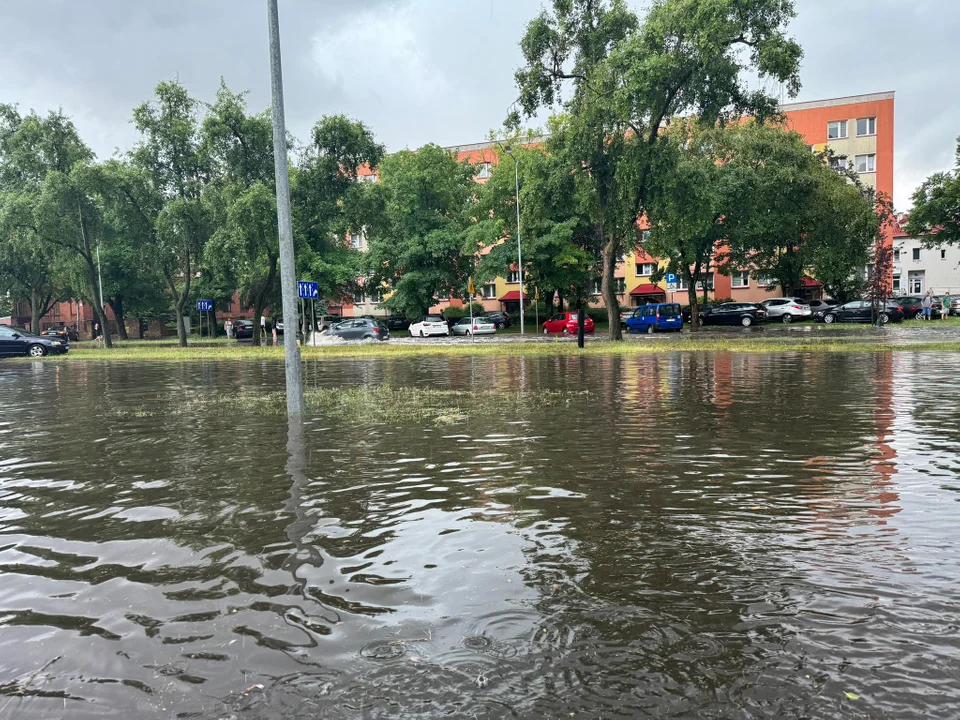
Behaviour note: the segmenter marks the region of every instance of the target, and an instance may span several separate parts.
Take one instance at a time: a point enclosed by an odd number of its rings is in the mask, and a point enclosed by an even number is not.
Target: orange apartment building
[[[853,163],[864,185],[893,197],[894,152],[894,91],[781,105],[789,127],[804,136],[815,153],[829,146],[837,156]],[[639,250],[625,255],[615,272],[618,300],[622,307],[675,299],[682,302],[687,292],[681,285],[675,293],[669,293],[665,283],[654,284],[649,279],[660,262]],[[766,279],[756,277],[751,272],[724,268],[725,273],[714,272],[707,277],[708,296],[747,302],[759,301],[779,295],[779,289]],[[505,310],[513,314],[519,311],[520,290],[517,273],[477,288],[482,297],[478,299],[487,310]],[[481,165],[477,182],[485,182],[498,158],[496,142],[484,142],[449,148],[459,154],[457,158]],[[382,297],[357,292],[352,303],[347,303],[341,309],[344,315],[385,315],[386,311],[376,307]],[[822,295],[822,284],[808,277],[800,294],[814,299]],[[350,239],[355,248],[364,250],[366,240],[358,235]],[[597,304],[602,304],[598,281],[592,289]],[[450,304],[460,305],[459,301],[443,301],[434,311],[438,311]],[[524,291],[524,298],[533,298],[533,287]],[[373,174],[368,171],[364,179],[375,182]],[[887,242],[893,243],[892,230]]]

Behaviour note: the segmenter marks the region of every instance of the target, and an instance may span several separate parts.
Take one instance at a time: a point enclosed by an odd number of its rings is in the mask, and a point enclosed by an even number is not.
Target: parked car
[[[234,336],[238,339],[252,339],[254,326],[252,320],[241,319],[236,321],[234,325]]]
[[[329,336],[340,337],[347,340],[375,340],[384,341],[389,339],[389,331],[385,324],[375,319],[365,318],[349,318],[330,327],[325,334]]]
[[[445,336],[450,334],[450,329],[445,319],[440,315],[427,315],[422,317],[415,322],[410,324],[408,329],[411,336],[428,337],[428,336],[441,335]]]
[[[632,317],[633,317],[638,308],[634,307],[623,307],[620,312],[620,320],[621,328],[626,329],[627,327],[626,322]]]
[[[890,300],[901,307],[905,317],[910,318],[922,319],[923,311],[923,296],[918,296],[913,295],[897,297]],[[942,309],[942,302],[939,297],[933,296],[932,313],[935,316],[940,316]]]
[[[815,313],[822,310],[826,310],[838,306],[840,303],[834,300],[818,299],[807,301],[812,313]]]
[[[858,323],[856,322],[869,323],[873,322],[873,303],[869,300],[856,300],[841,305],[837,307],[816,313],[814,317],[815,321],[822,322],[829,324],[847,322]],[[887,301],[881,317],[882,322],[898,322],[904,319],[904,308],[894,301]]]
[[[30,357],[39,358],[49,354],[66,354],[69,350],[68,342],[60,338],[37,335],[23,329],[6,326],[0,326],[0,355],[7,356],[25,355]]]
[[[511,326],[511,319],[508,313],[500,311],[489,311],[484,314],[484,316],[494,322],[496,329],[503,329]]]
[[[676,303],[667,303],[663,304],[650,304],[636,308],[635,312],[626,320],[626,328],[628,332],[644,332],[652,334],[658,331],[681,331],[683,324],[680,305]]]
[[[767,312],[767,319],[774,320],[778,320],[784,323],[789,323],[795,320],[799,320],[810,319],[813,313],[809,305],[803,299],[792,297],[786,298],[774,298],[762,301],[760,304]]]
[[[386,319],[386,324],[389,330],[393,332],[409,330],[410,322],[407,318],[401,315],[394,315],[396,316],[391,316]]]
[[[317,330],[321,332],[336,324],[345,320],[342,316],[330,315],[321,315],[316,319],[317,326]]]
[[[951,301],[950,312],[949,314],[952,316],[960,316],[960,295],[949,295]]]
[[[68,328],[67,326],[60,324],[62,325],[49,327],[41,331],[41,336],[58,338],[68,343],[71,340],[79,340],[79,336],[74,328]]]
[[[740,325],[746,328],[764,321],[767,316],[766,310],[758,304],[729,302],[716,306],[707,306],[700,309],[700,320],[702,325]]]
[[[496,326],[489,318],[483,317],[475,317],[472,322],[469,317],[464,317],[451,327],[454,335],[464,336],[477,335],[491,335],[496,333]]]
[[[578,333],[578,313],[574,312],[561,312],[553,315],[541,325],[543,334],[559,333],[568,334],[574,334]],[[587,315],[584,319],[584,331],[589,334],[594,332],[594,321]]]

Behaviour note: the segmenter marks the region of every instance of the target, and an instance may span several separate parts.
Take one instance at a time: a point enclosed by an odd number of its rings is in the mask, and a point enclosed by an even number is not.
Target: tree
[[[184,319],[197,264],[212,233],[209,208],[202,200],[203,190],[210,178],[210,169],[201,147],[197,103],[178,82],[161,82],[156,86],[156,101],[143,104],[134,110],[134,123],[142,138],[131,154],[133,165],[146,172],[163,202],[153,221],[150,245],[153,250],[151,264],[162,274],[173,303],[180,346],[187,346],[187,334]]]
[[[37,243],[30,233],[25,233],[15,228],[3,228],[4,214],[0,209],[0,298],[27,302],[31,309],[31,332],[40,333],[40,322],[69,291],[61,257],[56,248],[43,243]],[[0,317],[10,314],[9,308]]]
[[[473,254],[463,252],[467,231],[475,222],[477,187],[475,181],[476,168],[467,162],[457,162],[455,154],[429,143],[417,151],[404,150],[385,158],[380,167],[380,182],[368,186],[368,251],[363,259],[363,266],[368,274],[365,285],[377,288],[389,286],[393,292],[383,304],[391,310],[412,317],[422,315],[441,298],[463,295],[466,279],[473,267]]]
[[[733,268],[748,269],[763,277],[775,278],[785,296],[797,294],[806,273],[812,271],[825,285],[841,294],[845,286],[852,292],[866,265],[879,223],[870,194],[844,170],[838,171],[828,166],[823,157],[810,152],[805,140],[797,133],[776,125],[753,122],[728,135],[729,145],[723,171],[733,175],[734,193],[723,217],[727,232],[727,259]]]
[[[480,188],[476,217],[484,219],[468,229],[466,254],[480,254],[475,276],[481,282],[504,276],[517,267],[516,222],[516,171],[518,167],[520,181],[523,271],[525,286],[537,288],[552,301],[554,295],[584,294],[596,264],[596,248],[590,247],[593,236],[575,175],[566,171],[560,158],[542,147],[530,146],[522,147],[513,141],[511,150],[519,163],[515,166],[512,156],[502,153],[487,183]]]
[[[909,215],[906,230],[910,235],[923,238],[925,244],[929,246],[948,244],[960,244],[960,139],[959,137],[956,153],[956,167],[951,171],[938,172],[932,175],[916,189],[912,197],[913,207]]]
[[[294,233],[298,243],[298,261],[306,270],[305,277],[318,283],[321,297],[339,299],[355,286],[362,264],[359,252],[347,243],[350,235],[363,236],[368,218],[376,213],[377,202],[365,191],[370,188],[358,182],[360,168],[376,169],[384,155],[384,148],[366,125],[342,115],[323,116],[312,129],[311,141],[291,178],[291,197]]]
[[[203,150],[213,171],[214,180],[206,186],[204,196],[215,230],[204,251],[204,263],[216,275],[239,290],[242,302],[254,308],[254,317],[259,318],[264,312],[268,299],[279,295],[279,246],[275,191],[272,122],[267,112],[249,116],[243,94],[233,94],[222,82],[216,100],[202,124]],[[262,342],[260,324],[254,322],[254,344]]]
[[[519,109],[507,121],[518,125],[520,110],[528,116],[559,103],[566,83],[572,83],[571,97],[564,104],[570,119],[564,129],[563,146],[568,168],[580,175],[592,194],[591,212],[602,253],[602,287],[613,339],[621,339],[614,282],[614,267],[644,210],[663,126],[678,115],[695,115],[708,125],[734,115],[752,114],[762,119],[774,114],[777,100],[764,92],[749,90],[744,71],[785,84],[791,97],[798,91],[799,46],[784,35],[784,27],[794,14],[791,0],[655,0],[642,25],[623,0],[553,0],[551,12],[544,11],[529,24],[521,44],[526,64],[516,74]]]

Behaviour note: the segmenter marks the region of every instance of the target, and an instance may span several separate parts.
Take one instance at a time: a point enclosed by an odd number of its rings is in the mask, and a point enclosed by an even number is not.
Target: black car
[[[700,310],[700,320],[702,325],[737,325],[748,327],[764,321],[767,316],[766,311],[759,305],[752,303],[742,303],[730,302],[715,306],[706,306]]]
[[[501,311],[488,311],[483,315],[492,322],[493,322],[497,329],[502,329],[511,326],[511,320],[509,314]]]
[[[66,342],[72,340],[79,341],[79,336],[74,328],[68,328],[67,326],[60,324],[62,325],[49,327],[41,331],[41,335],[44,336],[54,338],[58,338]]]
[[[252,320],[238,320],[234,325],[234,336],[238,339],[252,339],[254,326]]]
[[[325,333],[329,336],[337,336],[349,340],[389,340],[389,331],[386,325],[377,319],[365,318],[351,318],[332,326]]]
[[[397,315],[395,316],[391,316],[386,319],[386,325],[389,330],[394,332],[405,331],[409,328],[411,322],[407,318],[401,315]]]
[[[815,313],[814,320],[818,322],[823,322],[828,324],[845,322],[850,323],[870,323],[874,321],[873,312],[873,303],[869,300],[858,300],[849,302],[828,310]],[[888,301],[881,316],[882,323],[903,321],[904,315],[904,309],[894,301]]]
[[[923,296],[900,296],[902,297],[892,298],[891,301],[901,307],[905,318],[911,318],[922,319],[923,313]],[[942,301],[937,297],[932,297],[932,313],[934,317],[939,317],[942,311]]]
[[[70,347],[67,341],[54,337],[43,337],[22,329],[5,326],[0,326],[0,356],[28,356],[38,358],[50,354],[66,354]]]
[[[684,305],[681,309],[681,316],[684,323],[691,323],[691,305]],[[698,305],[698,313],[702,315],[705,311],[708,312],[714,307],[710,304],[705,304],[701,305]]]

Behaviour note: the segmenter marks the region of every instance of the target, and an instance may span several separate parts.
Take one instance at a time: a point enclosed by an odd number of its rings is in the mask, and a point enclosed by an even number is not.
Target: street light
[[[517,221],[517,239],[518,261],[518,273],[520,292],[520,334],[524,335],[524,292],[522,262],[521,239],[520,205],[519,190],[519,161],[513,153],[510,145],[503,148],[505,153],[511,156],[515,163],[515,190]]]

